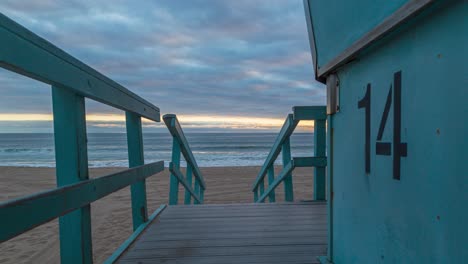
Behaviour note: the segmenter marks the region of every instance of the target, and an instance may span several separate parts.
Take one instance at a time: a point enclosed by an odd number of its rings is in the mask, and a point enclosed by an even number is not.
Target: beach
[[[91,204],[93,248],[94,263],[102,263],[132,232],[130,193],[131,188],[127,187]],[[59,263],[58,219],[56,219],[48,223],[38,227],[8,241],[0,244],[0,263]],[[254,199],[250,188],[260,168],[255,166],[245,166],[241,167],[200,167],[207,187],[205,194],[205,204],[234,203],[250,203]],[[55,168],[37,167],[0,167],[0,202],[55,188]],[[147,193],[148,209],[149,215],[162,204],[168,204],[169,170],[166,170],[147,179]],[[293,173],[294,194],[296,201],[312,199],[313,191],[313,168],[297,168]],[[90,168],[90,177],[95,178],[126,169],[114,167],[112,168]],[[278,202],[284,201],[283,185],[277,187],[276,198]],[[184,190],[180,184],[179,195],[179,203],[183,203]],[[281,168],[276,166],[275,170],[277,175]]]

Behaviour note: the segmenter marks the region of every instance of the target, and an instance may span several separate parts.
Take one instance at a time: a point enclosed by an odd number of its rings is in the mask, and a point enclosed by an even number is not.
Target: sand
[[[130,194],[129,186],[91,204],[92,217],[93,255],[94,263],[102,263],[132,232]],[[1,244],[0,245],[0,263],[59,263],[58,220],[49,222]],[[260,168],[256,167],[211,167],[209,168],[200,168],[205,180],[207,187],[205,194],[205,203],[209,204],[220,203],[251,203],[254,195],[249,189]],[[55,188],[55,169],[48,168],[0,167],[0,202],[45,190]],[[169,175],[167,170],[151,177],[147,181],[148,212],[152,213],[156,209],[162,204],[166,204],[168,200]],[[295,200],[312,200],[313,181],[312,168],[299,168],[294,171],[293,176]],[[89,170],[91,177],[100,177],[125,168],[97,168]],[[283,185],[277,188],[277,201],[284,201]],[[179,201],[183,201],[183,190],[180,186]],[[280,168],[276,168],[278,174]]]

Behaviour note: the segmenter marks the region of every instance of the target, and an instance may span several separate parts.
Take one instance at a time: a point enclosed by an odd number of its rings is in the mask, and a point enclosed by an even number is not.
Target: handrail
[[[5,202],[0,204],[0,219],[2,219],[2,224],[0,227],[0,242],[3,242],[11,238],[21,234],[37,226],[41,225],[67,213],[98,200],[110,194],[134,183],[147,178],[164,170],[164,162],[160,161],[132,168],[105,176],[76,183],[58,188]],[[37,217],[26,217],[24,216],[39,216]]]
[[[252,187],[252,191],[256,189],[261,181],[264,179],[265,175],[270,167],[272,166],[280,152],[281,152],[282,146],[286,139],[288,139],[293,132],[299,122],[298,120],[294,120],[293,114],[289,114],[278,135],[271,150],[270,151],[265,162],[257,176],[257,177]]]
[[[268,196],[270,202],[275,202],[275,196],[274,189],[282,182],[284,182],[285,190],[285,201],[294,201],[292,179],[292,171],[297,167],[315,167],[314,188],[314,196],[316,200],[324,200],[325,176],[325,169],[327,161],[325,155],[325,130],[326,110],[326,106],[297,106],[293,108],[293,114],[289,114],[276,139],[265,161],[252,186],[252,190],[254,193],[254,202],[263,202]],[[300,120],[315,120],[314,129],[315,146],[314,146],[316,157],[295,157],[291,159],[290,146],[290,137]],[[274,163],[281,151],[283,158],[283,169],[275,179],[274,174]],[[268,171],[268,186],[266,190],[264,186],[265,176]]]
[[[141,117],[160,122],[160,109],[99,72],[87,65],[0,13],[0,67],[51,85],[52,93],[57,189],[6,202],[0,205],[0,217],[4,222],[0,228],[0,243],[59,216],[60,246],[61,262],[66,263],[92,263],[91,214],[90,203],[95,201],[126,186],[131,185],[132,220],[134,233],[131,238],[135,238],[143,227],[147,226],[148,220],[145,178],[164,170],[163,161],[144,165],[142,130]],[[95,179],[89,179],[86,124],[85,97],[89,98],[125,111],[129,165],[131,169]]]
[[[129,111],[151,120],[160,122],[160,109],[127,89],[121,85],[107,77],[65,52],[46,40],[42,38],[0,13],[0,42],[2,46],[0,50],[0,66],[16,73],[53,85],[67,88],[81,95],[125,111]]]
[[[184,203],[189,205],[191,201],[191,197],[194,197],[194,204],[203,203],[204,196],[204,192],[206,188],[205,182],[190,148],[176,115],[174,114],[167,114],[163,116],[164,122],[168,128],[173,138],[172,161],[170,164],[169,169],[171,171],[170,186],[169,204],[174,205],[178,203],[178,188],[180,183],[185,187],[185,196]],[[187,163],[186,180],[182,175],[179,169],[180,165],[180,153],[182,153]],[[194,190],[192,187],[192,172],[195,176]]]

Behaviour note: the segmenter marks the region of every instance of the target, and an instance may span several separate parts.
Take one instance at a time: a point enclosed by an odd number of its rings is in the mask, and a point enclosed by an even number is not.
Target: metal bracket
[[[339,111],[339,80],[337,75],[335,74],[330,74],[327,78],[326,82],[327,88],[327,114],[330,115],[334,114]]]

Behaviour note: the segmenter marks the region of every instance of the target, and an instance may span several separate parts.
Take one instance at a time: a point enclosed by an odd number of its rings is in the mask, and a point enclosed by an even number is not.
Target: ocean
[[[277,133],[185,133],[195,158],[200,167],[239,166],[262,166],[277,136]],[[12,134],[0,134],[0,166],[54,167],[55,163],[54,144],[53,134],[39,133]],[[88,147],[89,167],[128,167],[126,133],[88,133]],[[145,163],[162,160],[167,164],[171,159],[172,137],[167,133],[149,133],[143,135]],[[291,151],[293,156],[313,156],[313,133],[296,133],[291,136]],[[281,165],[281,155],[276,162]],[[180,165],[186,166],[183,160]]]

